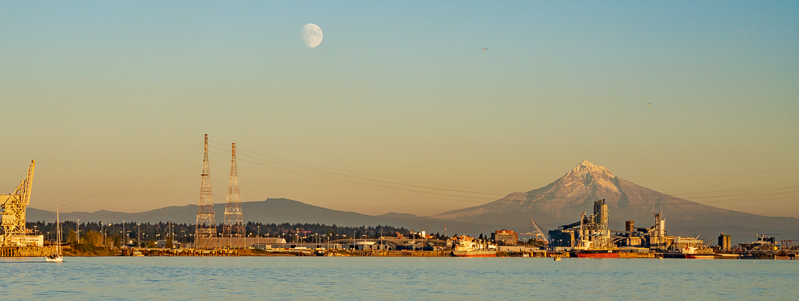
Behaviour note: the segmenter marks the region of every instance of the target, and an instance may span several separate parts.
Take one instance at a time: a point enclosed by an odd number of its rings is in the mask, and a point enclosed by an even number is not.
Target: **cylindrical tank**
[[[635,231],[634,225],[634,221],[630,220],[625,222],[625,231],[629,232],[628,233],[628,237],[632,237],[632,236]]]

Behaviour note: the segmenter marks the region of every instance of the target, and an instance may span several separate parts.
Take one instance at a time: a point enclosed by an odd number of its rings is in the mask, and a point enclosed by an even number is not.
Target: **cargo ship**
[[[452,237],[456,244],[453,248],[452,255],[458,257],[496,257],[497,250],[495,245],[491,245],[486,243],[478,242],[473,238],[465,235],[461,236]]]

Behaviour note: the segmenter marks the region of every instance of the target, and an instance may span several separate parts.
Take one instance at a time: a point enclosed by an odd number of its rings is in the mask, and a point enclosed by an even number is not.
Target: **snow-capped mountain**
[[[534,218],[536,222],[549,229],[578,220],[582,210],[591,214],[593,201],[604,199],[610,208],[611,229],[623,229],[624,221],[633,220],[638,227],[650,226],[653,222],[653,213],[663,213],[667,221],[666,226],[670,233],[680,235],[697,235],[701,233],[718,236],[719,232],[731,233],[735,235],[751,236],[751,239],[736,237],[744,241],[754,240],[755,233],[782,233],[799,226],[799,220],[792,218],[767,217],[718,208],[678,198],[637,185],[616,176],[607,168],[584,161],[563,176],[546,186],[523,193],[512,193],[501,199],[484,205],[446,212],[432,217],[443,219],[463,221],[482,222],[489,224],[512,224],[521,228],[520,221],[529,225],[529,219]]]

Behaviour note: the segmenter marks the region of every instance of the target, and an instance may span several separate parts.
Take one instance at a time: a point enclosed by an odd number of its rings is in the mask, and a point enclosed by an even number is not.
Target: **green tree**
[[[121,234],[117,233],[111,235],[110,236],[109,234],[108,239],[114,247],[119,248],[121,247],[122,240],[121,238]]]
[[[68,244],[75,244],[77,240],[77,235],[75,231],[74,230],[70,230],[68,234],[67,241]]]
[[[167,237],[166,242],[166,243],[165,247],[171,249],[174,247],[172,237]]]
[[[155,248],[156,246],[156,242],[152,239],[147,242],[147,248]]]
[[[102,234],[98,232],[91,230],[87,230],[81,238],[83,244],[86,244],[94,247],[98,247],[102,246]]]

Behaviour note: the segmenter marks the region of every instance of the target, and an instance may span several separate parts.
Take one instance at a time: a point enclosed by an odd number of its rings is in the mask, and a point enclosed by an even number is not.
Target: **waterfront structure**
[[[475,239],[464,234],[463,236],[456,236],[452,238],[455,243],[452,251],[452,255],[458,257],[496,257],[497,250],[497,246],[489,244],[484,241]]]
[[[738,246],[739,249],[748,250],[777,250],[776,242],[776,238],[770,234],[757,234],[757,240],[750,243],[740,243]]]
[[[241,244],[233,244],[234,238],[244,237],[245,235],[242,213],[240,193],[238,183],[236,159],[236,146],[233,142],[232,149],[231,170],[229,180],[229,186],[227,194],[225,212],[225,221],[223,231],[223,236],[229,239],[227,246],[232,248],[235,247],[240,248],[246,246]],[[237,242],[240,240],[235,240]]]
[[[246,247],[269,248],[276,248],[289,247],[289,245],[284,238],[276,237],[232,237],[234,238],[226,237],[212,237],[210,238],[204,239],[204,248],[213,249],[217,249],[226,247],[230,245]],[[184,247],[189,248],[189,244],[185,244]],[[198,248],[196,245],[191,247]]]
[[[195,238],[195,248],[209,248],[208,239],[216,237],[217,233],[215,221],[215,216],[210,175],[210,170],[208,156],[208,135],[205,134],[203,169],[201,175],[201,188],[196,221]]]
[[[633,221],[625,221],[625,231],[610,231],[608,227],[609,218],[607,206],[603,200],[599,200],[594,203],[594,214],[589,216],[582,211],[580,221],[561,226],[556,230],[550,230],[550,248],[555,251],[573,251],[580,257],[618,257],[617,252],[621,246],[627,251],[639,252],[644,249],[671,254],[677,257],[687,258],[688,254],[697,258],[707,254],[709,250],[703,241],[696,237],[666,236],[665,221],[662,213],[654,213],[655,223],[649,228],[636,228]]]
[[[616,247],[611,242],[611,238],[610,231],[608,227],[609,215],[608,207],[605,200],[599,200],[594,202],[594,211],[593,215],[588,216],[585,212],[581,212],[581,216],[579,221],[569,224],[561,226],[556,230],[549,231],[550,246],[556,249],[570,249],[575,248],[586,249],[607,248]]]
[[[625,230],[624,234],[625,238],[621,242],[621,246],[625,246],[638,247],[642,246],[642,239],[637,233],[635,226],[634,221],[630,220],[625,222]]]
[[[495,243],[503,245],[513,245],[517,244],[518,240],[518,234],[511,230],[504,229],[493,232],[491,235],[491,238]]]
[[[587,222],[581,225],[580,242],[580,247],[585,248],[608,248],[612,246],[609,225],[609,213],[608,206],[603,198],[603,200],[594,201],[593,211],[595,213],[587,219]]]
[[[731,237],[730,235],[726,235],[723,233],[721,233],[718,238],[718,244],[719,250],[729,250],[731,247]]]
[[[576,246],[576,242],[575,231],[566,227],[569,225],[560,226],[557,230],[549,230],[549,246],[556,250],[568,250],[573,248]]]
[[[28,237],[28,232],[26,228],[26,208],[30,201],[35,164],[35,160],[32,160],[29,166],[27,177],[17,187],[13,193],[9,194],[0,194],[0,206],[3,210],[2,215],[2,233],[0,245],[4,247],[23,247],[36,245],[41,247],[41,243],[36,244],[32,242],[40,239],[33,239]]]
[[[655,221],[655,225],[648,230],[647,241],[649,248],[655,248],[664,249],[670,246],[670,241],[673,241],[673,237],[667,237],[665,234],[665,220],[662,215],[662,213],[654,213]]]

